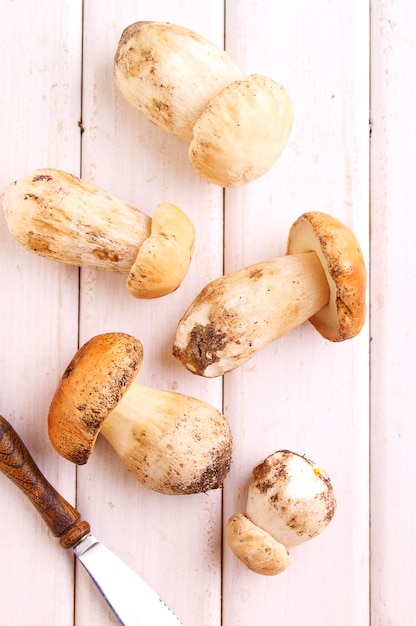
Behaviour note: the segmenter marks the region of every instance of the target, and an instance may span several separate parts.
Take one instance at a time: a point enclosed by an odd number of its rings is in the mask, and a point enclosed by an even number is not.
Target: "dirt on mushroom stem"
[[[206,285],[187,310],[179,322],[172,350],[175,357],[193,373],[208,377],[219,376],[243,364],[269,343],[304,322],[329,301],[329,289],[323,268],[315,252],[307,252],[297,255],[291,255],[258,263],[223,276]]]

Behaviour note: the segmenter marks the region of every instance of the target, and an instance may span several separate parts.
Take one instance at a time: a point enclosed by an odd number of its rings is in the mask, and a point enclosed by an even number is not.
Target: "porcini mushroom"
[[[304,213],[292,226],[289,235],[286,256],[258,263],[222,276],[205,286],[184,314],[179,323],[173,345],[173,354],[192,373],[207,377],[220,376],[243,364],[269,343],[308,320],[312,323],[323,337],[334,342],[344,341],[357,335],[364,324],[366,313],[366,269],[361,249],[354,233],[337,219],[321,212]]]
[[[157,206],[152,219],[136,208],[109,194],[99,187],[60,170],[48,168],[38,170],[10,184],[5,191],[1,199],[9,230],[18,242],[26,248],[40,255],[73,265],[128,274],[127,289],[134,296],[140,298],[154,298],[166,295],[178,288],[186,274],[192,257],[195,235],[194,225],[180,208],[170,203],[162,203]]]
[[[87,462],[100,433],[108,440],[130,472],[146,487],[164,494],[190,494],[202,492],[220,487],[230,467],[232,447],[232,437],[228,421],[214,407],[198,399],[178,393],[146,387],[134,381],[141,367],[143,352],[140,341],[128,334],[113,332],[95,336],[84,344],[77,352],[66,369],[51,402],[48,418],[49,436],[54,447],[65,458],[81,466]]]
[[[256,74],[245,78],[225,51],[198,34],[184,27],[171,23],[148,21],[133,23],[122,32],[115,55],[114,66],[115,82],[120,92],[129,103],[160,128],[190,143],[189,158],[199,175],[210,182],[225,187],[239,186],[256,179],[269,170],[278,159],[286,144],[293,124],[293,110],[290,98],[284,87],[267,77]]]
[[[280,449],[254,468],[249,486],[246,513],[232,515],[226,525],[226,537],[228,545],[237,557],[250,569],[257,573],[265,575],[277,575],[287,568],[291,560],[290,549],[318,535],[330,522],[335,512],[336,502],[332,486],[326,473],[309,459],[296,453]]]

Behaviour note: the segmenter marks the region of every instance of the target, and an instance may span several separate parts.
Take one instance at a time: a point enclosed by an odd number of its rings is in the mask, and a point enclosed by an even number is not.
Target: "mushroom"
[[[193,224],[180,208],[170,203],[162,203],[157,206],[152,219],[136,208],[113,196],[97,186],[60,170],[47,168],[38,170],[10,184],[5,191],[1,199],[9,230],[18,242],[26,248],[40,255],[59,261],[92,269],[105,270],[128,274],[127,288],[131,295],[140,298],[155,298],[169,294],[179,287],[187,272],[193,252],[195,233]]]
[[[184,314],[178,325],[173,345],[173,355],[192,373],[207,377],[219,376],[242,365],[269,343],[308,320],[312,323],[323,337],[333,342],[340,342],[354,337],[359,333],[365,321],[366,311],[366,269],[359,243],[351,230],[335,218],[321,212],[310,212],[302,215],[290,228],[286,256],[258,263],[218,278],[204,287]]]
[[[285,450],[280,450],[269,456],[253,470],[249,487],[246,514],[236,514],[230,517],[226,525],[226,537],[228,545],[237,557],[250,569],[258,574],[277,575],[287,568],[291,560],[290,549],[318,535],[330,522],[335,512],[336,502],[332,486],[326,473],[309,459],[296,453]]]
[[[193,494],[221,487],[231,463],[232,435],[226,418],[213,407],[203,401],[178,393],[150,388],[134,382],[142,364],[143,352],[141,341],[125,333],[112,332],[95,336],[84,344],[77,352],[66,369],[51,402],[48,418],[49,437],[55,449],[67,460],[80,465],[87,462],[100,433],[107,439],[129,471],[146,487],[164,494]]]
[[[163,22],[142,21],[131,24],[121,34],[114,60],[114,74],[116,86],[127,101],[158,127],[190,143],[189,158],[197,173],[210,182],[225,187],[240,186],[263,175],[274,165],[286,145],[293,123],[293,110],[290,98],[283,86],[265,76],[255,74],[245,78],[225,51],[198,34],[182,26]]]

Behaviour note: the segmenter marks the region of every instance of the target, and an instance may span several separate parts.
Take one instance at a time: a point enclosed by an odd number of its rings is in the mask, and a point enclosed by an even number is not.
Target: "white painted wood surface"
[[[16,426],[48,479],[88,518],[96,535],[155,587],[187,626],[309,625],[314,626],[402,626],[416,622],[412,591],[415,557],[411,534],[414,482],[411,466],[415,401],[409,370],[414,338],[411,296],[405,297],[414,274],[413,229],[414,171],[414,94],[411,75],[416,43],[412,27],[416,10],[408,0],[339,1],[335,0],[300,1],[174,0],[132,1],[64,0],[54,3],[4,0],[0,28],[0,127],[1,145],[0,192],[12,181],[38,167],[59,167],[97,183],[150,215],[161,200],[175,202],[192,218],[197,230],[196,250],[189,273],[178,292],[156,301],[138,301],[127,294],[123,277],[61,265],[26,252],[12,238],[0,213],[0,281],[1,291],[0,412]],[[175,22],[189,27],[226,48],[243,73],[264,73],[286,86],[294,103],[295,123],[288,145],[274,169],[245,188],[224,191],[199,179],[187,161],[187,146],[152,126],[123,100],[114,87],[112,63],[119,36],[128,23],[143,19]],[[271,345],[244,366],[220,379],[207,380],[190,375],[171,355],[171,345],[179,316],[207,281],[233,269],[284,253],[289,226],[302,212],[324,210],[349,224],[360,239],[371,273],[371,316],[358,338],[338,345],[324,341],[308,323]],[[227,415],[234,433],[233,464],[223,490],[195,496],[171,497],[151,492],[132,479],[105,440],[99,440],[89,463],[78,469],[59,457],[48,441],[46,416],[55,385],[79,344],[96,334],[110,330],[130,332],[142,340],[145,356],[139,382],[150,386],[179,391],[208,401]],[[280,447],[306,454],[325,468],[331,477],[339,505],[333,521],[321,536],[293,550],[291,567],[278,577],[266,578],[251,573],[233,556],[223,540],[224,523],[233,512],[243,512],[252,467]],[[1,623],[22,626],[103,626],[116,622],[92,584],[74,567],[72,554],[64,552],[24,497],[0,474],[2,557],[0,568]],[[369,136],[370,94],[372,126],[371,154]]]
[[[414,295],[412,287],[416,264],[413,237],[415,226],[415,186],[414,165],[416,161],[415,143],[416,131],[413,112],[416,99],[413,85],[409,81],[416,56],[416,38],[411,24],[416,8],[409,2],[380,2],[374,3],[372,14],[372,153],[371,220],[372,280],[371,284],[372,316],[371,370],[372,392],[371,466],[372,488],[371,511],[372,539],[371,615],[374,626],[416,623],[413,581],[416,577],[416,560],[414,536],[415,495],[415,475],[412,469],[413,445],[416,439],[415,422],[415,388],[412,363],[415,348]]]

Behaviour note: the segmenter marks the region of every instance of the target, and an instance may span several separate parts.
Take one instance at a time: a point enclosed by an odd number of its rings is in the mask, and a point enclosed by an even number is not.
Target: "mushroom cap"
[[[231,82],[241,78],[241,73],[225,51],[198,34],[182,26],[165,22],[142,21],[131,24],[123,31],[116,51],[114,63],[114,76],[117,87],[126,100],[158,127],[184,140],[191,141],[194,123],[212,98]]]
[[[189,150],[190,161],[200,176],[212,183],[226,187],[235,187],[253,181],[267,172],[277,160],[285,147],[293,124],[293,110],[291,100],[285,88],[271,79],[261,75],[252,75],[244,79],[234,81],[210,101],[193,127],[193,138]]]
[[[131,268],[127,283],[127,289],[134,296],[140,298],[158,298],[173,292],[180,286],[188,270],[194,249],[195,231],[194,225],[180,208],[170,203],[162,203],[156,207],[152,220],[150,237],[144,241]]]
[[[280,450],[269,456],[254,469],[249,487],[246,515],[253,523],[263,529],[288,549],[316,536],[329,524],[335,512],[336,502],[332,486],[326,473],[305,457],[287,450]]]
[[[128,334],[115,332],[98,335],[89,340],[78,350],[65,371],[55,393],[50,406],[48,418],[48,428],[50,440],[57,451],[65,458],[77,464],[85,464],[88,460],[103,423],[109,413],[113,410],[132,383],[140,370],[143,357],[142,343]]]
[[[279,574],[290,565],[291,558],[285,547],[268,533],[253,523],[244,514],[236,514],[229,519],[226,525],[226,536],[227,542],[230,548],[239,559],[250,569],[256,573],[270,576]]]
[[[315,251],[319,258],[325,271],[330,289],[330,302],[309,319],[322,336],[331,341],[337,342],[352,338],[359,333],[364,324],[366,316],[366,288],[367,274],[362,252],[358,241],[354,233],[344,224],[332,216],[319,212],[311,212],[301,215],[292,226],[288,236],[287,254],[295,254],[304,252]]]

